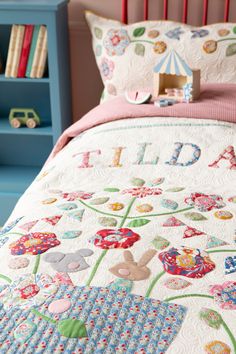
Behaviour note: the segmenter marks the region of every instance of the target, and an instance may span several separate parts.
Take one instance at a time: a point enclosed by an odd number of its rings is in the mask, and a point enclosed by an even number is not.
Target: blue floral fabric
[[[42,305],[35,308],[42,316],[36,315],[32,309],[24,310],[14,306],[6,313],[2,304],[0,311],[0,334],[1,352],[11,354],[16,353],[50,353],[54,352],[73,353],[103,353],[112,354],[117,353],[155,353],[159,354],[165,353],[179,331],[185,316],[186,308],[180,305],[142,297],[137,295],[129,294],[122,290],[118,291],[109,288],[95,287],[76,287],[63,285],[59,287],[57,292]],[[59,333],[58,328],[59,322],[66,319],[76,319],[82,321],[86,327],[87,337],[79,338],[68,338]],[[52,314],[47,310],[50,303],[59,299],[70,299],[71,307],[62,314]],[[26,324],[22,332],[19,328],[22,323]]]

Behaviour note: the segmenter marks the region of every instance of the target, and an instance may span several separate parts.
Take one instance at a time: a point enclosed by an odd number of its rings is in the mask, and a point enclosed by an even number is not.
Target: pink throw
[[[172,106],[164,107],[157,107],[152,103],[149,104],[135,105],[128,103],[124,97],[117,97],[96,107],[90,111],[79,120],[68,128],[64,132],[58,140],[48,160],[48,161],[52,159],[72,138],[77,136],[84,131],[95,126],[108,122],[127,118],[150,117],[174,117],[206,119],[225,121],[233,123],[236,123],[236,84],[203,84],[201,87],[201,94],[199,100],[189,104],[183,103],[179,103]]]

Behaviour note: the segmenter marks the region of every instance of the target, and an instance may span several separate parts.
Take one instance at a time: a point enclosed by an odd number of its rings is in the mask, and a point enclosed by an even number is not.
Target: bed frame
[[[122,22],[126,24],[128,23],[128,0],[122,0]],[[202,21],[202,25],[207,25],[208,16],[209,0],[203,0],[203,8]],[[183,23],[187,23],[188,17],[188,12],[189,0],[182,0],[183,2],[183,8],[182,21]],[[149,14],[149,0],[143,0],[143,18],[144,20],[148,20]],[[230,0],[223,0],[225,1],[224,10],[224,22],[228,22],[229,16],[230,4]],[[168,20],[168,0],[163,0],[163,20]]]

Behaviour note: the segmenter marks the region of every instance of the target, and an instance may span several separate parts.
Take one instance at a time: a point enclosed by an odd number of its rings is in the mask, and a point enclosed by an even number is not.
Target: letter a
[[[233,146],[228,146],[223,152],[223,153],[219,155],[218,159],[213,162],[214,163],[207,165],[210,167],[219,168],[218,164],[220,160],[228,160],[230,164],[229,169],[236,170],[236,157],[235,152]]]

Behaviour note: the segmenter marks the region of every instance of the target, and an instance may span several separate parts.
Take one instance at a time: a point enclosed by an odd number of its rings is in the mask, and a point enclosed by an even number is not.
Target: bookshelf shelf
[[[4,82],[21,83],[33,83],[48,84],[50,83],[50,79],[46,77],[44,78],[39,79],[27,78],[11,78],[5,77],[5,75],[4,74],[0,74],[0,82]]]
[[[0,196],[0,227],[4,224],[18,199],[39,172],[54,144],[63,131],[71,124],[71,103],[68,34],[68,19],[67,8],[68,0],[0,0],[0,31],[1,35],[0,52],[4,68],[6,65],[12,24],[33,25],[43,25],[47,28],[48,62],[47,76],[35,79],[31,78],[6,78],[4,73],[0,73]],[[23,127],[15,129],[10,126],[8,117],[11,108],[34,108],[41,118],[41,125],[34,129]]]
[[[0,134],[7,134],[26,135],[35,135],[35,136],[39,135],[40,136],[44,135],[48,136],[52,136],[53,134],[52,126],[48,125],[45,123],[40,126],[33,129],[30,129],[26,127],[21,127],[17,129],[11,127],[9,122],[8,118],[0,118]]]

